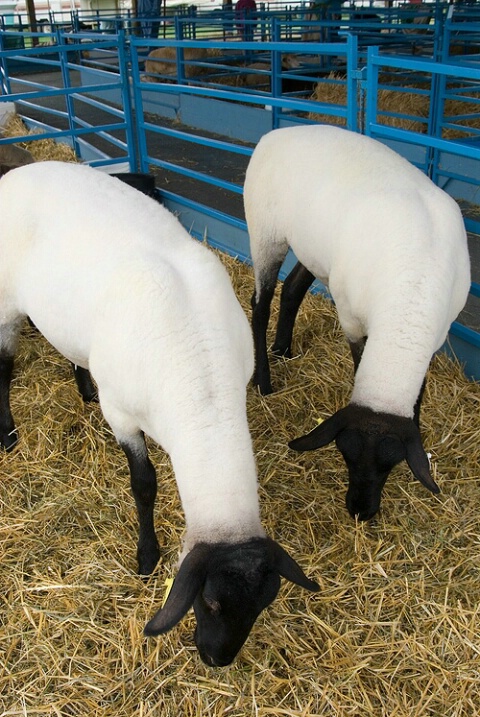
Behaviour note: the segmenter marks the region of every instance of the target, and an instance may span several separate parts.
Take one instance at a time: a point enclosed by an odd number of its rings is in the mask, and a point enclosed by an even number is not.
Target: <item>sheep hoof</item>
[[[137,551],[138,569],[138,575],[147,577],[153,573],[158,563],[160,556],[160,551],[158,545],[152,549],[146,550],[145,549]]]
[[[258,380],[254,377],[252,381],[253,385],[256,386],[260,394],[264,396],[268,395],[274,392],[271,383],[269,379],[265,380]]]
[[[278,346],[274,344],[271,350],[272,354],[274,358],[285,358],[290,359],[292,358],[292,354],[290,346],[284,346],[286,347]]]
[[[0,432],[0,447],[4,449],[8,452],[12,450],[18,441],[18,434],[15,428],[8,432]]]

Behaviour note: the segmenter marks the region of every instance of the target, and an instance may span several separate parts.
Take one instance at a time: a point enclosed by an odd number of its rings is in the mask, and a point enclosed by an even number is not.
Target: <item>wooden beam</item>
[[[34,0],[26,0],[26,7],[29,20],[30,32],[37,32],[37,26],[36,15],[35,11]],[[38,38],[32,38],[33,45],[38,45]]]

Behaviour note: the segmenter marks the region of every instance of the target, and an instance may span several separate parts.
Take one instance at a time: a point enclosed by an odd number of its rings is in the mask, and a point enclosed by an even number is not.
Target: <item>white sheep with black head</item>
[[[440,491],[432,477],[419,430],[419,417],[425,377],[433,353],[443,344],[451,323],[465,304],[470,285],[470,265],[464,224],[458,204],[418,169],[378,140],[324,124],[274,130],[262,138],[254,151],[245,175],[244,200],[257,288],[252,299],[256,363],[253,381],[264,395],[272,391],[266,340],[271,301],[281,265],[290,246],[299,262],[284,282],[273,354],[290,357],[293,327],[301,301],[316,277],[328,287],[336,306],[339,320],[350,346],[356,371],[350,403],[315,428],[312,432],[289,443],[296,451],[311,450],[335,441],[348,466],[349,484],[346,501],[350,514],[366,521],[378,511],[383,487],[392,468],[405,458],[414,476],[433,493]]]
[[[178,220],[159,203],[109,176],[85,166],[48,161],[13,170],[0,179],[0,445],[11,450],[18,438],[10,408],[9,389],[18,337],[24,317],[28,315],[47,340],[80,369],[79,388],[91,399],[90,371],[96,384],[102,410],[127,458],[139,521],[138,561],[140,574],[151,574],[160,554],[154,527],[154,502],[157,490],[156,472],[148,457],[144,433],[159,443],[170,454],[186,520],[186,531],[180,568],[165,606],[157,612],[144,629],[149,636],[164,633],[178,623],[193,604],[197,620],[196,643],[203,660],[212,665],[225,665],[233,660],[262,609],[272,602],[279,589],[280,575],[314,592],[318,588],[279,544],[266,536],[260,520],[255,462],[247,420],[245,394],[253,368],[253,348],[248,321],[235,296],[226,270],[212,252],[189,236]]]

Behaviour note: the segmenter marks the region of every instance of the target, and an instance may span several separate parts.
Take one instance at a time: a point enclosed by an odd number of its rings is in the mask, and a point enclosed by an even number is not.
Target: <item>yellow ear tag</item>
[[[171,590],[174,580],[173,578],[167,578],[164,583],[165,589],[164,597],[163,600],[161,608],[162,607],[163,608],[167,600]]]
[[[318,418],[318,416],[316,420],[318,425],[319,425],[324,422],[324,419],[322,418]]]

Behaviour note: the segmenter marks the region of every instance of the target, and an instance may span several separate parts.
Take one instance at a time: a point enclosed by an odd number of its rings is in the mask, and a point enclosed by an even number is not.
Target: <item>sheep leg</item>
[[[73,368],[74,376],[79,392],[84,402],[86,403],[98,400],[97,391],[90,374],[88,370],[77,365],[72,364]]]
[[[272,350],[275,355],[291,358],[291,347],[294,325],[298,311],[305,295],[315,279],[315,276],[299,262],[298,262],[286,278],[284,282],[281,295],[280,308],[275,340]]]
[[[122,442],[120,444],[126,455],[130,470],[132,492],[136,503],[139,525],[139,537],[137,549],[137,557],[140,575],[148,575],[152,573],[158,562],[160,555],[159,546],[154,527],[154,506],[157,490],[157,482],[155,469],[149,458],[143,434],[139,433],[130,443]]]
[[[0,325],[0,446],[9,452],[18,441],[18,437],[10,407],[10,388],[13,371],[14,362],[14,358],[23,321],[22,315]]]
[[[18,441],[18,437],[10,407],[10,401],[9,397],[10,391],[10,386],[13,370],[14,360],[12,356],[4,355],[0,354],[0,446],[9,452]]]
[[[254,385],[258,386],[262,395],[270,394],[273,390],[271,384],[270,371],[267,347],[267,331],[270,314],[271,303],[274,293],[279,270],[283,262],[283,258],[273,263],[267,272],[263,272],[261,279],[257,279],[257,290],[252,297],[251,301],[252,309],[252,325],[255,355],[255,368],[252,381]]]
[[[356,374],[359,365],[361,360],[367,339],[367,337],[363,337],[355,342],[349,340],[349,345],[354,365],[354,373]]]

